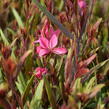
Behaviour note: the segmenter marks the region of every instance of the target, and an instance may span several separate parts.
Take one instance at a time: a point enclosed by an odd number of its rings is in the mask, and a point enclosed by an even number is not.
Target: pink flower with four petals
[[[56,47],[58,43],[58,36],[60,32],[59,30],[54,31],[52,27],[51,27],[49,32],[48,32],[46,37],[45,37],[41,35],[42,36],[38,39],[40,40],[35,41],[35,43],[39,43],[40,44],[37,48],[37,52],[41,58],[42,56],[52,53],[57,54],[61,55],[59,54],[63,54],[67,53],[67,52],[66,48],[62,47]]]

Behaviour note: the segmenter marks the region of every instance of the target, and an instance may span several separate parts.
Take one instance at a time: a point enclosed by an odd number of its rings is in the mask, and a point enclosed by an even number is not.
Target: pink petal
[[[43,37],[48,34],[49,30],[47,25],[45,25],[43,29],[42,27],[41,33],[41,37],[42,35]]]
[[[42,78],[42,75],[40,71],[36,73],[36,77],[40,79]]]
[[[65,48],[54,48],[52,51],[53,53],[58,54],[63,54],[67,53],[67,49]]]
[[[37,40],[32,43],[34,44],[39,43],[41,41]]]
[[[36,51],[39,55],[39,53],[42,48],[43,47],[39,46],[37,48],[36,46]]]
[[[53,27],[50,27],[49,31],[50,32],[46,33],[46,36],[49,40],[51,38],[54,32]]]
[[[48,36],[47,34],[48,38],[50,38],[55,34],[57,36],[59,36],[60,32],[60,30],[58,28],[55,32],[54,30],[51,26],[50,29]]]
[[[40,58],[41,57],[49,53],[50,51],[47,49],[40,49],[39,54]]]
[[[78,2],[78,4],[80,8],[85,8],[86,6],[86,2],[83,0],[82,0]]]
[[[56,36],[59,36],[60,32],[60,30],[58,28],[55,32]]]
[[[58,41],[58,39],[56,35],[54,34],[51,38],[49,43],[49,47],[52,49],[53,48],[57,45]]]
[[[41,31],[41,34],[43,37],[48,34],[49,30],[49,26],[50,26],[48,19],[46,19],[44,23],[44,25]]]
[[[36,77],[40,79],[43,77],[41,76],[47,73],[47,69],[46,68],[38,67],[34,70],[36,71]]]
[[[46,74],[47,73],[47,69],[46,68],[42,68],[42,70],[41,68],[42,74]]]
[[[42,68],[41,67],[37,67],[35,70],[36,72],[40,72]]]
[[[41,37],[39,40],[40,46],[43,48],[48,48],[48,43],[49,43],[47,39],[45,37]]]

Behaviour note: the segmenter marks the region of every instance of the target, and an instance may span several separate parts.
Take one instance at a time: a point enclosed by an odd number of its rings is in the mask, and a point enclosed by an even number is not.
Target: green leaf
[[[45,86],[48,97],[50,103],[53,109],[57,109],[56,102],[56,101],[53,94],[52,90],[48,81],[44,75],[44,78]]]
[[[10,28],[7,28],[8,31],[13,35],[17,34]]]
[[[91,69],[91,72],[95,72],[96,71],[103,66],[108,62],[109,62],[109,59],[106,60],[98,64]]]
[[[47,6],[45,4],[45,0],[40,0],[40,2],[42,6]]]
[[[6,82],[2,82],[0,85],[0,91],[3,90],[3,91],[7,91],[8,89],[8,84]]]
[[[62,0],[57,0],[56,3],[57,7],[59,11],[63,11],[62,10],[64,6],[64,1]]]
[[[75,93],[73,94],[80,92],[82,92],[82,87],[81,78],[80,78],[76,79],[76,80],[73,86],[73,92],[71,93]]]
[[[30,91],[30,87],[31,87],[34,79],[34,75],[31,75],[33,76],[29,79],[31,80],[28,80],[28,81],[23,94],[22,97],[23,105],[26,101],[26,99]]]
[[[0,31],[0,35],[3,41],[6,46],[10,45],[7,38],[6,37],[3,32],[1,28]]]
[[[108,61],[104,64],[106,65],[102,65],[104,66],[100,68],[98,72],[98,73],[102,73],[102,74],[106,75],[109,70],[109,61]]]
[[[47,108],[50,109],[52,109],[52,107]]]
[[[87,76],[86,74],[86,78],[85,76],[84,81],[88,79],[91,75],[91,74],[95,72],[99,69],[104,66],[106,66],[106,71],[105,72],[107,71],[107,66],[108,66],[109,59],[106,60],[98,64],[92,68],[91,67],[90,74],[89,72]],[[107,64],[107,65],[106,65],[106,64]]]
[[[0,85],[3,81],[4,83],[3,73],[2,75],[1,67],[0,70]]]
[[[23,75],[21,71],[18,76],[16,84],[17,88],[22,96],[22,93],[23,95],[26,85],[26,83]]]
[[[32,69],[33,65],[33,61],[32,54],[30,54],[26,59],[24,64],[25,70],[25,72],[30,72]]]
[[[16,19],[18,23],[19,27],[23,28],[24,26],[23,22],[22,22],[21,18],[18,13],[14,8],[11,8],[15,18],[16,18]]]
[[[91,89],[94,87],[96,79],[96,76],[92,77],[86,84],[86,87],[84,89],[84,93],[90,93]]]
[[[28,109],[41,109],[41,103],[40,105],[41,101],[43,92],[44,80],[42,79],[38,85],[35,91],[35,93],[30,104],[30,108]]]
[[[50,13],[47,9],[38,2],[38,0],[32,0],[35,4],[36,2],[37,7],[51,20],[54,24],[56,24],[63,33],[70,38],[73,39],[74,37],[61,23]]]
[[[90,95],[88,96],[91,98],[95,97],[98,92],[106,85],[104,84],[98,84],[100,85],[96,85],[93,89],[92,87],[92,91]]]

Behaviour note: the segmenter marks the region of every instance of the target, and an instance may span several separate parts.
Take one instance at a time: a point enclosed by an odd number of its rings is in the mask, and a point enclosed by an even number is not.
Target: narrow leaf
[[[56,102],[56,101],[53,94],[52,90],[48,81],[44,75],[44,78],[45,86],[48,97],[50,103],[53,109],[57,109]]]
[[[30,88],[32,84],[34,79],[34,74],[30,79],[30,81],[29,79],[25,89],[23,94],[22,97],[23,105],[26,101],[26,99],[30,91]]]
[[[7,28],[8,31],[13,35],[17,34],[10,28]]]
[[[20,27],[22,27],[23,29],[24,25],[17,11],[13,8],[12,7],[12,11],[14,15],[14,16],[16,19],[19,26]]]
[[[17,88],[22,96],[22,93],[23,95],[26,85],[25,80],[23,75],[21,71],[18,76],[16,84]]]
[[[42,79],[39,84],[35,91],[35,93],[32,100],[30,104],[30,108],[28,109],[40,109],[41,105],[40,105],[42,97],[43,92],[44,80]]]
[[[0,35],[5,45],[8,46],[9,44],[8,40],[4,34],[1,28],[0,31]]]
[[[32,53],[32,50],[27,50],[29,51],[26,51],[22,57],[20,59],[20,63],[23,63],[28,56]]]
[[[90,93],[89,97],[92,98],[96,96],[96,95],[101,89],[102,88],[106,85],[103,84],[100,84],[96,86],[92,89],[91,95]]]
[[[106,60],[98,64],[91,69],[92,74],[94,72],[103,66],[108,62],[109,62],[109,59]]]
[[[100,63],[93,67],[90,71],[90,73],[87,73],[89,74],[84,77],[86,78],[83,78],[83,82],[87,80],[91,75],[91,74],[95,72],[100,68],[106,64],[108,61],[109,63],[109,59],[106,60]]]

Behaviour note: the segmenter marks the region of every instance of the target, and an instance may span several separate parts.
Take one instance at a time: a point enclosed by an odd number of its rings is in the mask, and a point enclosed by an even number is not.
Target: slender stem
[[[77,40],[77,54],[79,54],[80,48],[80,42],[82,39],[82,37],[85,31],[88,21],[88,19],[89,19],[91,15],[93,10],[94,2],[96,0],[91,0],[90,3],[90,7],[86,17],[81,31],[80,34],[79,38]]]

